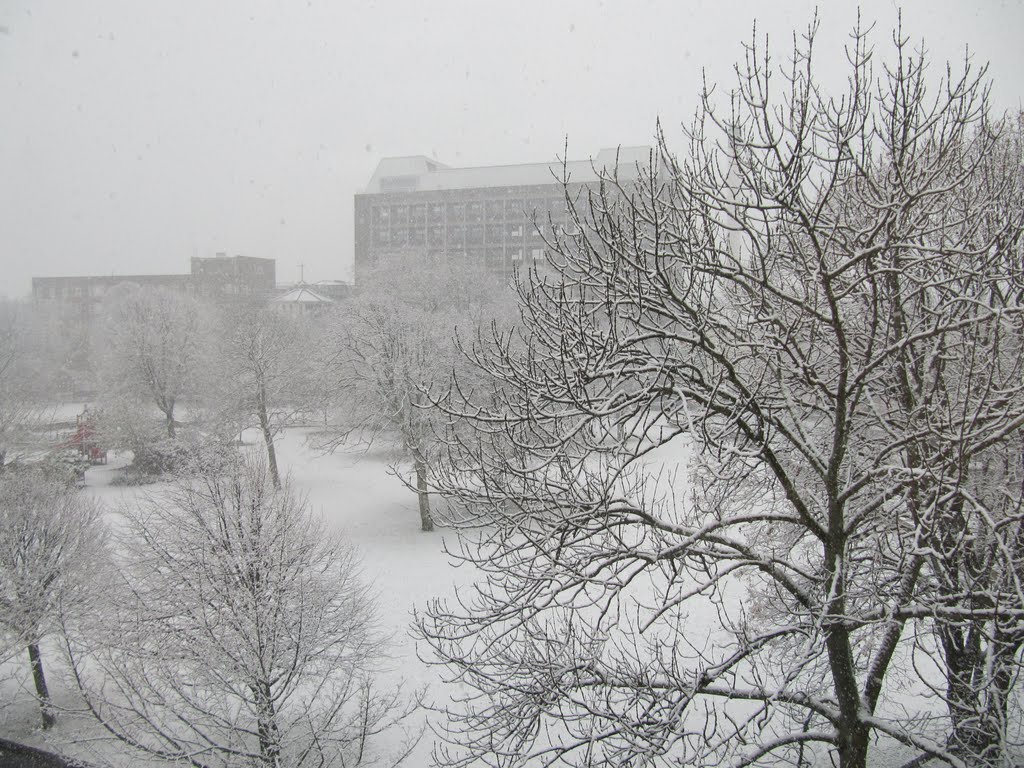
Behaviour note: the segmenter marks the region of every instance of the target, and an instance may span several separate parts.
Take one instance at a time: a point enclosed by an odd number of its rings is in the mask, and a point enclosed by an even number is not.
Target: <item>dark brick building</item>
[[[32,279],[33,298],[37,301],[57,301],[65,303],[89,305],[99,304],[110,289],[125,283],[131,283],[144,287],[159,287],[186,293],[199,297],[223,300],[244,297],[269,297],[275,290],[275,263],[273,259],[218,254],[214,257],[195,257],[191,259],[191,272],[187,274],[159,275],[133,275],[36,277]]]

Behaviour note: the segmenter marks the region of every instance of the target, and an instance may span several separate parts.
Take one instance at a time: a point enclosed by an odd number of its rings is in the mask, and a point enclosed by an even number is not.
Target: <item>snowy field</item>
[[[307,446],[308,430],[293,429],[280,436],[277,443],[280,465],[290,476],[294,488],[307,495],[309,507],[354,546],[362,557],[363,578],[377,591],[380,630],[388,642],[388,671],[378,680],[383,687],[403,680],[408,692],[426,687],[428,701],[443,707],[452,691],[441,682],[442,669],[421,662],[410,628],[414,609],[421,609],[433,598],[451,596],[457,586],[470,584],[475,573],[467,566],[456,568],[445,552],[446,542],[456,550],[455,534],[441,526],[432,533],[421,533],[415,494],[388,470],[388,456],[377,453],[363,454],[355,450],[324,454]],[[40,747],[96,758],[96,752],[68,746],[71,740],[96,731],[94,727],[65,714],[51,733],[38,731],[38,710],[28,691],[27,663],[20,657],[0,670],[3,695],[0,699],[0,735]],[[109,465],[92,467],[87,474],[85,490],[113,509],[154,487],[112,485],[125,461],[113,455]],[[662,490],[679,492],[684,479],[671,470],[679,468],[680,456],[666,455],[663,448],[654,462],[664,469]],[[57,704],[71,701],[67,684],[61,680],[56,648],[49,650],[49,676]],[[404,764],[416,768],[430,765],[434,734],[428,730]],[[898,765],[902,750],[876,750],[876,765]],[[396,733],[379,739],[375,744],[384,754],[395,750],[403,735]],[[714,622],[690,616],[688,631],[706,633]],[[253,450],[263,450],[255,432],[247,435]],[[116,763],[122,765],[147,765],[133,756]],[[422,727],[427,713],[420,714],[416,728]],[[110,754],[110,748],[103,748],[99,754]]]
[[[309,506],[356,547],[362,557],[364,579],[375,588],[378,597],[380,629],[389,642],[388,653],[391,672],[383,676],[382,685],[403,678],[409,691],[429,685],[429,696],[437,702],[441,697],[440,670],[423,664],[416,655],[416,644],[409,631],[413,609],[436,597],[451,594],[456,584],[470,581],[468,569],[454,569],[444,553],[444,542],[455,535],[441,528],[432,533],[421,532],[415,495],[390,473],[385,456],[344,451],[326,455],[307,447],[305,430],[289,430],[277,440],[279,463],[289,472],[295,488],[308,495]],[[0,735],[37,746],[69,752],[66,743],[74,726],[73,718],[63,717],[55,730],[46,736],[38,730],[38,711],[27,692],[30,682],[21,671],[28,664],[19,657],[14,665],[17,679],[5,681],[0,715]],[[111,486],[124,463],[113,456],[109,465],[92,467],[87,474],[87,491],[112,507],[146,491],[146,487]],[[432,738],[428,732],[404,765],[429,766]],[[51,686],[58,702],[67,698],[65,685],[60,682],[55,650],[50,653]],[[253,433],[254,449],[261,449]],[[128,765],[142,764],[130,759]]]

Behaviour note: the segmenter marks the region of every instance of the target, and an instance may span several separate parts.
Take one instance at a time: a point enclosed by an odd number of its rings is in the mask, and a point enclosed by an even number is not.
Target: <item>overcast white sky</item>
[[[308,281],[351,276],[353,194],[362,190],[382,156],[426,153],[450,165],[481,165],[554,160],[568,137],[570,159],[584,159],[604,147],[650,143],[658,115],[669,127],[690,120],[703,67],[711,80],[729,83],[732,63],[741,58],[754,18],[780,56],[786,52],[793,30],[806,28],[814,2],[471,1],[339,2],[72,0],[0,0],[0,295],[26,296],[32,275],[188,272],[189,257],[224,252],[276,258],[278,281],[296,280],[303,262]],[[962,58],[965,46],[990,67],[998,109],[1020,109],[1022,98],[1024,0],[904,3],[904,30],[927,45],[936,62]],[[853,4],[822,2],[819,62],[823,74],[839,71],[842,42],[857,17]],[[884,49],[897,16],[895,2],[863,2],[862,16],[878,22],[875,43]]]

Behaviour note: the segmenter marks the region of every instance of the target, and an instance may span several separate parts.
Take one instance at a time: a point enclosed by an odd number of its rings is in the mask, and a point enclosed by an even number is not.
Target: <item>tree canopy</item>
[[[453,385],[436,404],[457,423],[431,481],[459,505],[466,538],[459,554],[485,571],[487,580],[452,603],[438,602],[420,619],[420,631],[468,692],[453,707],[443,761],[594,765],[866,765],[874,743],[904,755],[911,764],[994,765],[1011,758],[1023,735],[1011,694],[1024,635],[1021,545],[1024,301],[1021,123],[990,115],[984,71],[968,63],[933,78],[925,53],[912,51],[900,29],[884,62],[861,28],[852,34],[846,90],[830,93],[815,79],[814,24],[779,68],[764,48],[751,44],[732,92],[719,98],[710,86],[678,152],[664,132],[637,183],[607,172],[599,185],[565,198],[576,233],[556,233],[549,243],[549,273],[529,273],[519,284],[521,323],[514,333],[484,333],[464,349],[491,387]]]

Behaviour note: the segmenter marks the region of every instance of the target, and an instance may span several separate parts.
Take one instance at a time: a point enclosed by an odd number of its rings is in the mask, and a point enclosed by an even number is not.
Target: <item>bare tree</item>
[[[1020,157],[1008,160],[988,111],[984,76],[969,65],[932,83],[923,52],[913,53],[897,29],[892,65],[881,65],[858,27],[850,43],[848,88],[832,97],[813,78],[813,24],[786,68],[776,71],[765,50],[752,45],[724,110],[707,89],[682,158],[670,153],[665,137],[636,184],[608,174],[598,189],[565,198],[578,232],[550,242],[552,276],[532,274],[519,286],[522,326],[518,333],[480,338],[468,354],[495,382],[489,393],[455,384],[439,406],[474,430],[448,436],[449,454],[431,479],[459,505],[468,536],[462,553],[489,577],[453,607],[436,602],[418,624],[437,654],[473,692],[454,710],[446,762],[537,760],[538,764],[832,764],[862,768],[875,741],[902,745],[915,763],[990,764],[1006,756],[1005,685],[1015,679],[1021,610],[1019,529],[1024,295]],[[940,692],[949,710],[936,710],[927,694],[935,682],[913,665],[917,651],[934,651],[907,623],[962,644],[975,629],[987,633],[1000,727],[970,734],[984,708],[981,678],[955,679],[984,666],[932,654],[950,684]],[[674,484],[662,457],[679,452],[688,482]],[[901,692],[886,684],[893,675],[908,683]]]
[[[342,423],[323,443],[329,448],[354,438],[371,442],[397,436],[403,458],[412,462],[422,530],[433,531],[427,475],[437,449],[434,440],[436,413],[428,410],[426,392],[444,383],[454,367],[462,362],[452,341],[458,330],[471,331],[500,312],[501,283],[494,276],[474,269],[436,268],[412,271],[401,266],[376,273],[360,296],[346,304],[330,346],[333,354],[331,364]]]
[[[276,488],[281,484],[274,443],[275,435],[298,416],[314,409],[319,391],[317,358],[313,350],[312,328],[310,324],[265,306],[246,305],[237,308],[225,318],[220,357],[223,372],[221,389],[227,390],[223,398],[229,409],[246,419],[255,418],[265,444],[270,474]]]
[[[926,471],[914,485],[936,496],[917,534],[925,546],[930,593],[918,598],[936,618],[930,625],[937,636],[946,678],[939,694],[947,703],[952,727],[947,741],[952,752],[978,765],[998,765],[1008,757],[1007,747],[1013,743],[1010,706],[1024,634],[1019,621],[1024,602],[1020,580],[1024,573],[1024,533],[1021,529],[1024,447],[1018,421],[1024,410],[1019,384],[1024,373],[1024,329],[1017,315],[1021,294],[1019,220],[1024,204],[1024,135],[1020,116],[1007,124],[970,180],[948,197],[941,221],[949,230],[945,237],[987,253],[987,260],[959,259],[955,268],[946,271],[944,303],[951,322],[959,324],[936,350],[928,373],[936,392],[930,408],[917,415],[918,453],[925,458]],[[960,307],[978,301],[995,316],[978,323],[976,310]],[[959,414],[950,424],[949,413]]]
[[[361,579],[355,554],[326,531],[288,484],[276,490],[264,462],[252,459],[220,476],[197,467],[193,478],[124,512],[124,534],[118,542],[123,586],[114,592],[112,609],[87,632],[69,635],[67,646],[74,674],[89,709],[114,737],[143,752],[195,766],[261,765],[266,766],[349,765],[364,759],[366,740],[405,714],[398,690],[377,694],[372,683],[381,641],[374,630],[374,601]]]
[[[33,331],[27,309],[21,302],[3,301],[0,305],[0,474],[9,458],[12,445],[25,437],[27,429],[38,423],[44,397],[42,369],[33,365],[39,362],[39,351],[32,352]]]
[[[164,289],[143,288],[132,291],[118,301],[110,327],[112,355],[108,365],[107,377],[110,388],[122,395],[129,394],[153,402],[163,415],[167,437],[175,438],[175,408],[184,397],[196,394],[205,341],[202,331],[202,313],[198,302],[191,297]]]
[[[0,479],[0,625],[6,641],[14,647],[27,651],[35,689],[40,705],[42,727],[48,730],[55,722],[41,651],[42,640],[57,628],[58,615],[71,613],[86,597],[87,576],[104,557],[103,530],[98,505],[78,493],[57,467],[47,469],[36,467],[7,471]]]

